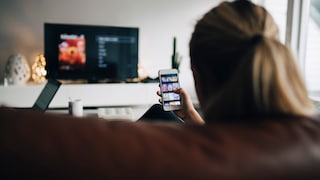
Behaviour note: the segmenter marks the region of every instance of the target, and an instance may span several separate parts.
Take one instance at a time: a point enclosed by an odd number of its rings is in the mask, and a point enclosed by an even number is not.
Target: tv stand
[[[154,78],[148,77],[143,77],[145,78],[140,78],[122,79],[72,79],[60,79],[58,80],[64,84],[99,84],[104,83],[102,84],[108,83],[112,84],[117,83],[154,83],[159,83],[159,81],[158,77]]]
[[[84,83],[72,83],[74,84],[63,83],[48,108],[68,108],[68,101],[71,99],[82,99],[84,107],[94,107],[117,106],[130,106],[151,105],[158,102],[158,96],[155,94],[158,89],[158,83]],[[6,105],[14,107],[31,107],[40,93],[44,86],[44,84],[29,84],[22,86],[14,85],[10,85],[6,87],[2,85],[0,87],[0,105]]]

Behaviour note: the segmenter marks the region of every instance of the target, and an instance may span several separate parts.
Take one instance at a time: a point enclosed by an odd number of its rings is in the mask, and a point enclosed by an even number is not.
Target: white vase
[[[6,63],[5,68],[5,77],[9,85],[22,85],[26,83],[29,79],[31,74],[29,65],[24,55],[17,53],[19,54],[14,54],[10,55]]]

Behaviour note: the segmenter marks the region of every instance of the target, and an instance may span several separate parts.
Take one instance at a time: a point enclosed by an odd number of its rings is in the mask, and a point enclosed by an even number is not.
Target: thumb
[[[190,101],[190,99],[188,93],[182,88],[178,88],[180,89],[177,89],[176,93],[180,94],[181,98],[184,104],[185,103],[192,103],[188,101]]]

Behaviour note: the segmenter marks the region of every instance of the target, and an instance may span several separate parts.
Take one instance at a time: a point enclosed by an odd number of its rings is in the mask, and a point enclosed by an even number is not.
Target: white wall
[[[43,45],[43,22],[62,23],[87,24],[98,25],[131,26],[140,28],[139,62],[146,74],[152,77],[156,77],[158,69],[170,67],[172,47],[172,40],[173,36],[177,36],[177,50],[183,55],[183,61],[180,79],[183,85],[189,90],[193,85],[191,73],[189,69],[188,46],[189,41],[195,22],[207,11],[217,4],[221,0],[90,0],[86,1],[72,0],[1,0],[0,5],[0,76],[0,82],[3,82],[4,69],[5,63],[9,56],[13,53],[21,53],[25,55],[30,65],[34,60],[36,55],[44,52]]]

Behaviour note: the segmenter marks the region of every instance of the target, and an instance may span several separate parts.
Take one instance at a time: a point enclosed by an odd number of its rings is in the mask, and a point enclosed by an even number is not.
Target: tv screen
[[[93,82],[103,80],[120,81],[128,79],[132,79],[138,77],[138,41],[139,29],[132,27],[97,26],[93,25],[58,24],[53,23],[44,23],[44,45],[46,61],[47,78],[70,80],[77,80],[81,79]]]

